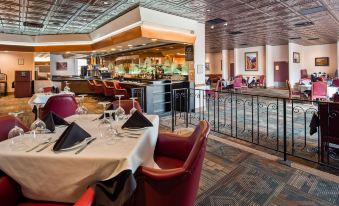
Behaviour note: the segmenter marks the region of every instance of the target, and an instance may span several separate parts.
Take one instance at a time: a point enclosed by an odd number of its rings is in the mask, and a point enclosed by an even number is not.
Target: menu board
[[[194,61],[194,49],[193,45],[188,45],[190,46],[186,46],[185,49],[185,61]]]

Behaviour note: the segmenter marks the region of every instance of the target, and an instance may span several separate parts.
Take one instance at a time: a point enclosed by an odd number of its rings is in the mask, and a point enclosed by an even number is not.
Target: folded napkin
[[[135,111],[129,119],[123,124],[122,129],[127,128],[140,128],[149,127],[153,127],[153,125],[141,112],[137,111]]]
[[[112,205],[120,206],[123,205],[129,200],[137,186],[135,178],[131,170],[124,170],[116,176],[111,179],[103,181],[98,182],[90,186],[94,189],[95,193],[95,206]]]
[[[68,125],[70,124],[61,117],[55,113],[53,112],[48,112],[44,117],[42,120],[46,124],[46,128],[53,132],[55,129],[55,125]]]
[[[62,134],[56,142],[53,148],[54,151],[59,151],[57,150],[68,148],[73,146],[81,142],[85,139],[89,137],[91,137],[92,136],[74,122],[72,122]]]

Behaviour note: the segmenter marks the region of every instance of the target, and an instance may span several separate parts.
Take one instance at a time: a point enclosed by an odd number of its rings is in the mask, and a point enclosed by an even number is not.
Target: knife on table
[[[94,141],[96,140],[96,138],[92,138],[92,139],[88,141],[85,145],[75,152],[75,154],[78,154],[82,151],[90,144]]]

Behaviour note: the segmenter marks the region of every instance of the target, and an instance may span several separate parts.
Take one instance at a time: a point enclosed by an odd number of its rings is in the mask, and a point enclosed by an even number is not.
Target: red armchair
[[[140,167],[137,171],[136,175],[137,179],[137,187],[134,198],[135,204],[139,206],[174,206],[192,206],[195,200],[198,188],[207,141],[207,137],[210,131],[210,127],[207,121],[201,121],[192,134],[188,137],[184,137],[169,133],[159,134],[157,143],[154,155],[154,159],[160,169],[144,167]]]
[[[121,100],[121,107],[125,110],[125,114],[129,114],[130,111],[133,107],[133,100]],[[142,112],[141,106],[140,106],[139,102],[135,100],[135,108],[140,112]],[[117,100],[115,101],[113,101],[112,104],[114,109],[118,108],[119,104],[119,101]]]
[[[114,83],[111,81],[103,81],[104,88],[103,86],[104,91],[104,95],[107,97],[113,97],[115,94],[114,87]]]
[[[259,79],[257,83],[258,86],[260,87],[264,87],[265,85],[265,75],[260,75]]]
[[[8,138],[8,134],[11,129],[15,126],[15,120],[17,125],[17,126],[21,127],[25,132],[29,131],[28,127],[25,126],[23,122],[19,119],[9,115],[5,115],[7,116],[1,116],[0,119],[0,142],[7,139]]]
[[[333,95],[333,101],[339,103],[339,94],[337,93]]]
[[[94,87],[95,93],[101,95],[99,94],[104,94],[104,86],[102,81],[100,80],[93,80]]]
[[[113,81],[115,94],[113,95],[124,95],[123,99],[124,98],[125,99],[129,99],[129,95],[126,89],[122,88],[119,82],[120,81]]]
[[[301,94],[300,91],[297,91],[293,90],[293,89],[290,82],[288,81],[290,80],[286,80],[286,83],[288,88],[289,96],[289,100],[293,99],[293,97],[301,98]]]
[[[41,118],[45,116],[48,112],[52,111],[62,117],[65,118],[69,116],[74,115],[77,108],[77,103],[74,97],[75,96],[73,96],[69,94],[63,94],[61,95],[56,95],[49,98],[47,102],[43,108],[40,108],[40,116]]]
[[[88,85],[91,91],[95,91],[95,86],[93,80],[86,80],[88,81]]]
[[[20,185],[15,182],[14,180],[7,176],[3,175],[1,176],[0,177],[0,204],[3,206],[69,206],[74,204],[62,203],[45,202],[32,200],[23,197],[21,192]],[[94,192],[90,187],[74,205],[75,206],[92,206],[92,205],[94,201]]]
[[[339,79],[334,79],[332,83],[335,87],[339,87]]]

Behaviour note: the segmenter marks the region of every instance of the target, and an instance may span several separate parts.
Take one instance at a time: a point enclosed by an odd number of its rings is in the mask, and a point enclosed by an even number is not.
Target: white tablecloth
[[[158,135],[159,117],[154,115],[147,115],[147,118],[153,123],[154,127],[138,131],[140,134],[140,138],[133,138],[125,137],[110,145],[104,140],[97,139],[78,155],[74,155],[75,150],[64,152],[56,153],[51,150],[52,146],[39,153],[34,151],[30,152],[20,151],[15,151],[10,148],[8,140],[0,142],[0,169],[10,176],[21,185],[22,191],[25,196],[32,199],[39,200],[63,202],[75,202],[86,190],[87,186],[98,181],[109,179],[115,176],[123,170],[130,169],[134,172],[140,165],[155,166],[153,155]],[[77,123],[94,137],[99,137],[99,132],[97,126],[99,121],[91,121],[99,115],[93,115],[76,116],[68,117],[68,121],[74,120]],[[66,127],[58,128],[54,134],[39,134],[38,138],[59,137]],[[31,142],[32,135],[26,134],[20,137],[24,139],[28,149],[35,145]],[[117,128],[121,128],[122,121],[120,124],[115,124]]]
[[[327,96],[330,98],[332,98],[334,94],[338,92],[339,90],[339,88],[338,87],[328,86],[327,89]],[[300,92],[303,93],[308,90],[310,90],[308,91],[312,90],[312,85],[299,85]]]
[[[34,105],[35,104],[44,104],[42,105],[46,104],[49,98],[56,95],[69,94],[74,95],[72,96],[76,95],[72,92],[61,92],[57,94],[55,93],[36,93],[32,96],[28,102],[28,103],[32,108]]]

